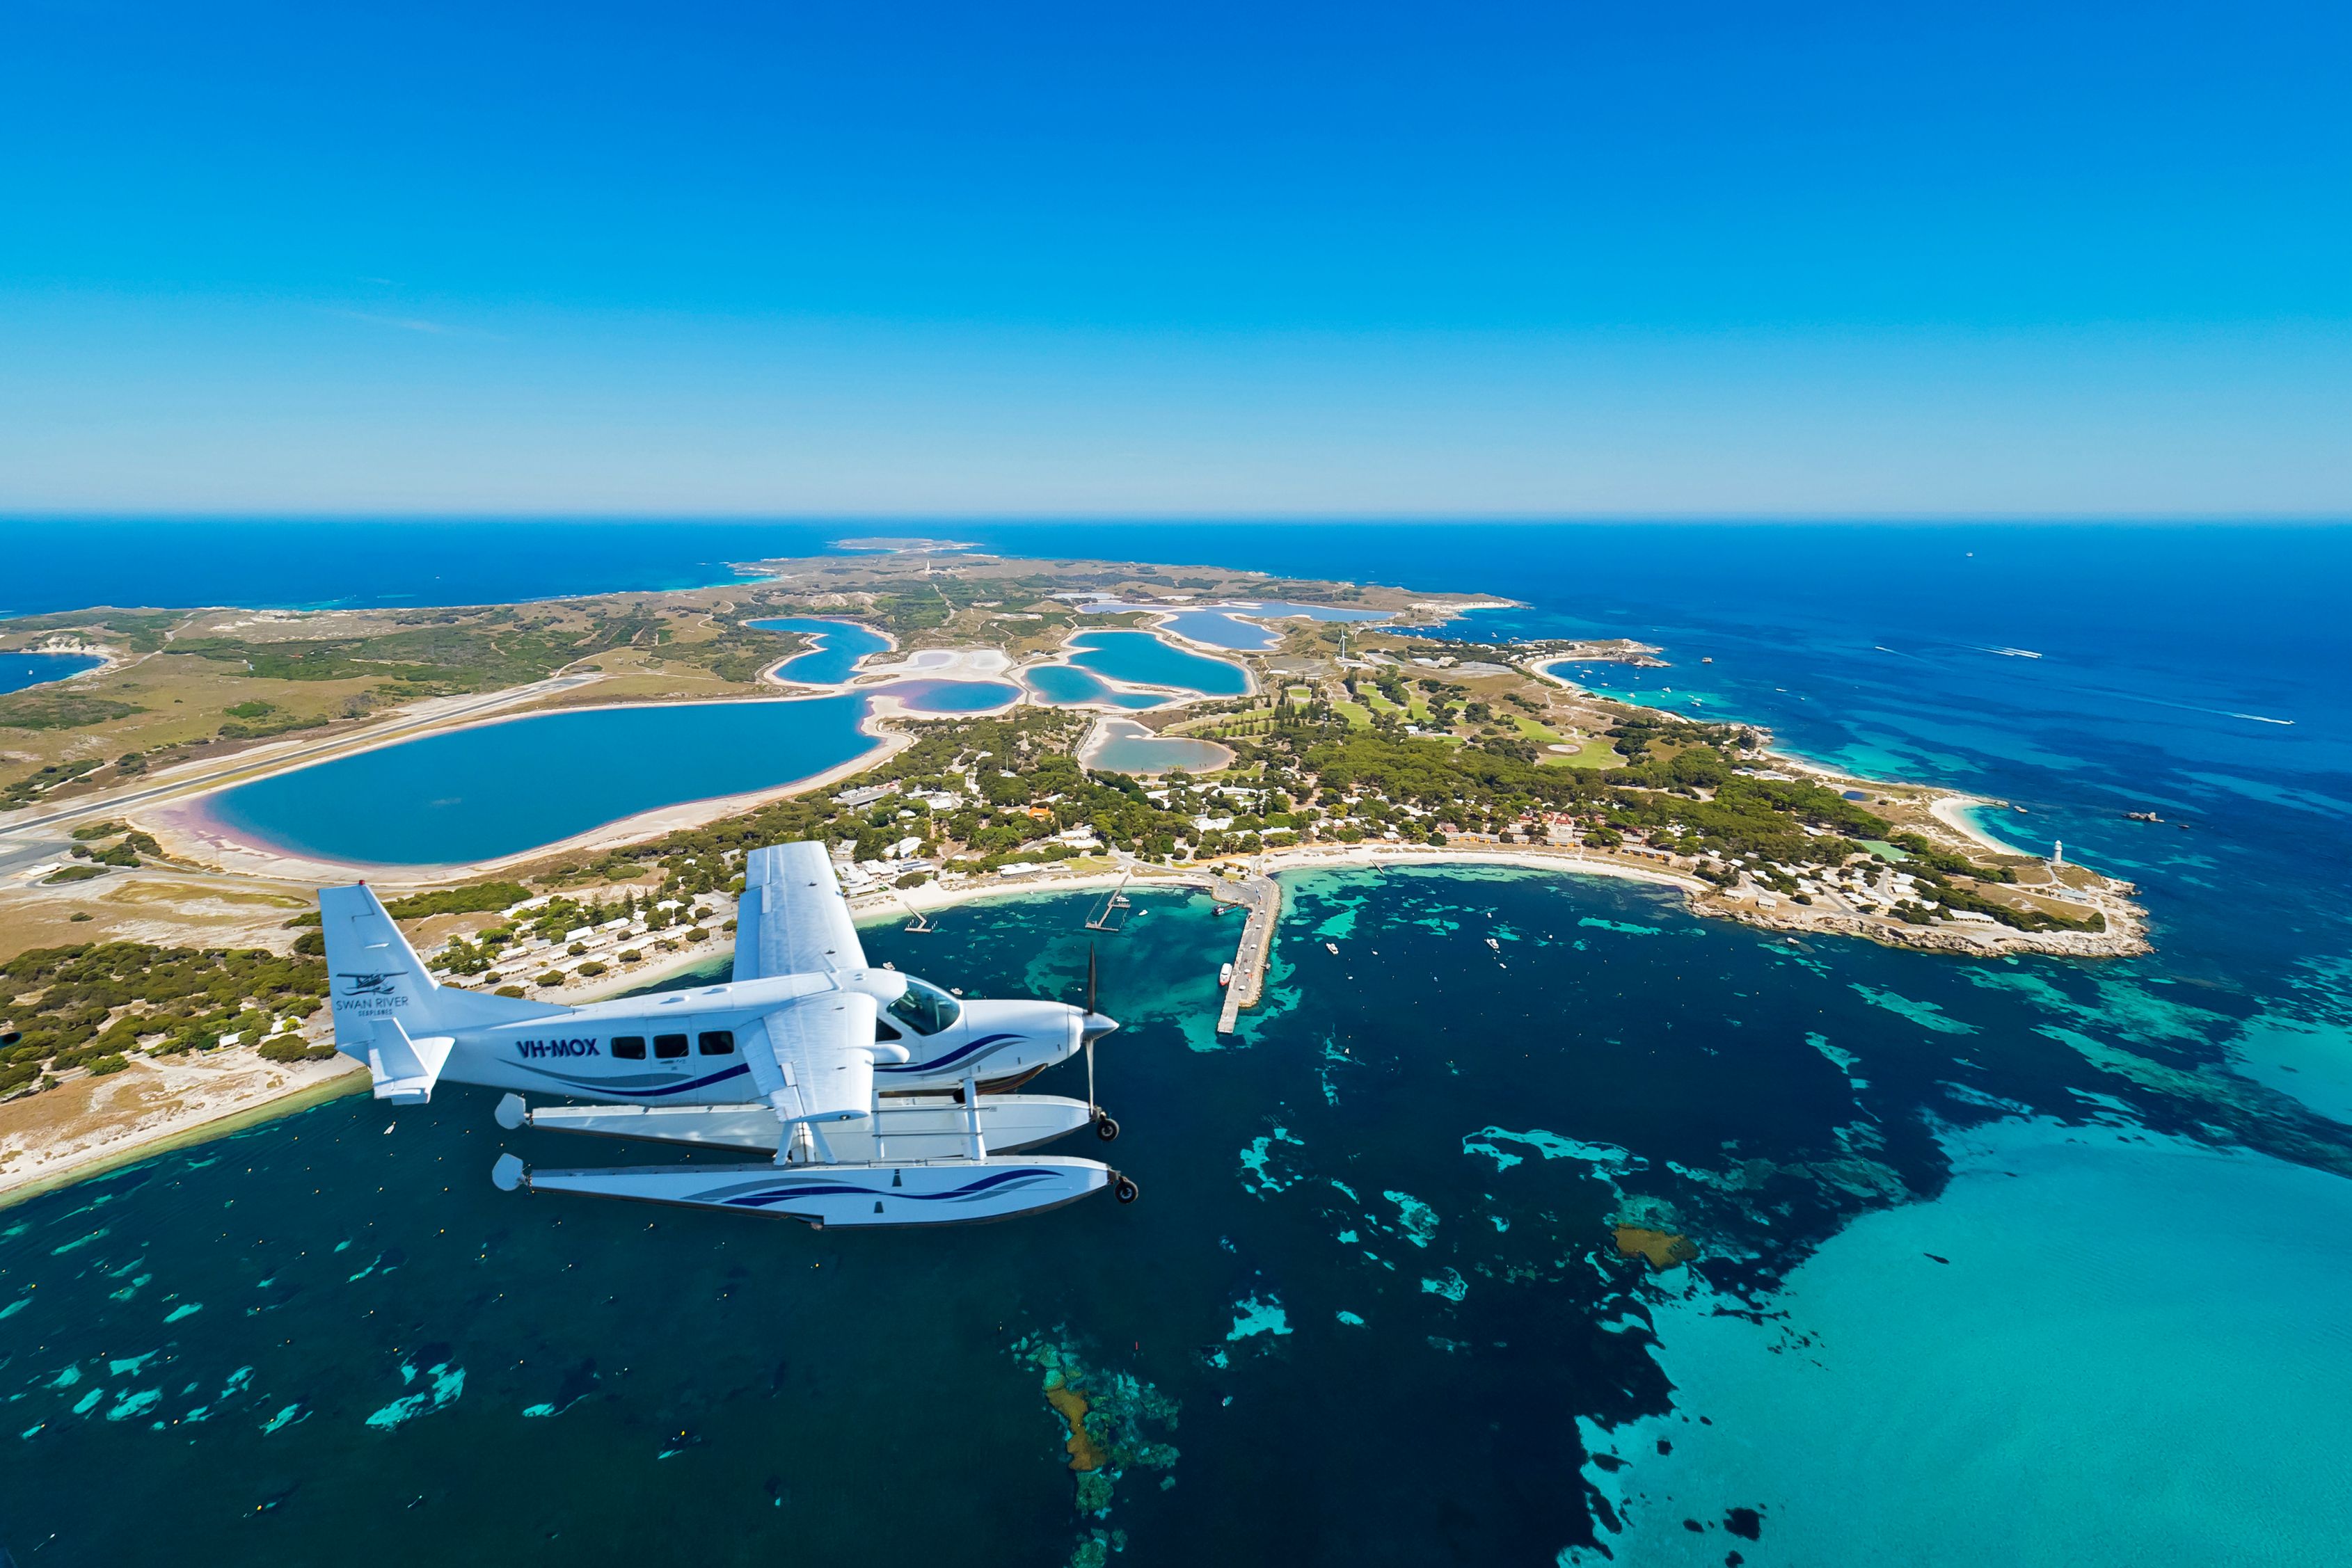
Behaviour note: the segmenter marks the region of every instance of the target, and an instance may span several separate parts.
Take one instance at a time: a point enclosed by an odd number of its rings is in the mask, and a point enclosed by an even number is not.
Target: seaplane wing
[[[755,1082],[785,1122],[827,1122],[866,1116],[874,1108],[874,1060],[877,1050],[899,1051],[904,1048],[879,1047],[876,1040],[877,1002],[873,997],[858,992],[828,992],[803,998],[767,1015],[763,1020],[769,1051],[746,1052]]]
[[[867,963],[824,843],[801,841],[754,849],[746,859],[746,886],[739,904],[736,954],[732,979],[737,982],[774,976],[863,969]]]

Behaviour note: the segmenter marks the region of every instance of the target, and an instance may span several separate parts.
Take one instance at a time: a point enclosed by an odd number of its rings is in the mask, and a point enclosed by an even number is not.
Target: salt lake
[[[1088,612],[1148,610],[1170,613],[1163,629],[1193,642],[1241,652],[1261,652],[1278,645],[1279,634],[1255,622],[1298,618],[1325,622],[1360,622],[1390,620],[1391,612],[1296,603],[1283,601],[1236,601],[1177,608],[1161,605],[1105,601],[1087,605]]]
[[[752,629],[804,633],[815,641],[811,650],[782,663],[772,672],[778,679],[812,685],[832,685],[848,680],[860,658],[889,650],[889,639],[856,622],[824,619],[792,617],[751,621],[743,623]]]
[[[1144,726],[1129,719],[1108,718],[1099,720],[1080,758],[1088,768],[1129,774],[1159,774],[1181,769],[1194,773],[1209,772],[1231,764],[1234,753],[1221,745],[1195,739],[1159,737]]]
[[[690,801],[771,789],[814,777],[867,754],[880,744],[859,727],[868,705],[861,695],[814,698],[611,707],[538,715],[438,734],[341,758],[224,790],[204,802],[207,816],[235,838],[310,858],[358,864],[415,865],[474,862],[525,852],[643,812]]]
[[[1246,695],[1251,689],[1250,677],[1240,665],[1185,651],[1154,632],[1136,631],[1103,631],[1084,632],[1072,641],[1069,663],[1118,681],[1185,690],[1208,695],[1229,696]]]
[[[1020,672],[1036,697],[1052,706],[1073,706],[1099,703],[1133,710],[1141,710],[1162,706],[1174,699],[1149,693],[1118,691],[1086,670],[1065,664],[1041,664]]]

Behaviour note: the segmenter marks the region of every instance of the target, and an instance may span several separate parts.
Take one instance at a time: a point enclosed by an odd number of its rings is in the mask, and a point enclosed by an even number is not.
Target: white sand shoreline
[[[1937,820],[1981,846],[2002,855],[2032,855],[2038,852],[2004,842],[1979,822],[1972,813],[1981,808],[1992,808],[1997,803],[1977,797],[1954,794],[1938,798],[1929,806],[1930,812]]]

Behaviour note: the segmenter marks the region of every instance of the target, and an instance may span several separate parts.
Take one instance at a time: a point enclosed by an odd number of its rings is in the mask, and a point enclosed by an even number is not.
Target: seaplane
[[[367,884],[324,888],[319,894],[337,1049],[369,1067],[374,1098],[398,1106],[427,1103],[441,1081],[509,1090],[495,1112],[499,1124],[631,1138],[769,1159],[595,1169],[536,1169],[508,1152],[491,1171],[500,1189],[574,1193],[790,1217],[821,1228],[912,1226],[1004,1218],[1059,1207],[1108,1187],[1122,1204],[1137,1197],[1137,1184],[1098,1161],[1025,1152],[1089,1126],[1107,1143],[1119,1129],[1094,1100],[1094,1045],[1118,1025],[1095,1009],[1092,957],[1085,1008],[1046,999],[969,999],[910,974],[868,964],[824,844],[807,841],[756,849],[747,858],[731,979],[720,984],[572,1007],[437,984]],[[1088,1099],[1013,1092],[1045,1069],[1084,1053]],[[530,1104],[530,1093],[575,1103]]]

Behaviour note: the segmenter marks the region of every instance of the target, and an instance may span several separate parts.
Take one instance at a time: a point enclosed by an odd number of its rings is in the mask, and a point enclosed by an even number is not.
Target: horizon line
[[[72,508],[38,511],[0,510],[0,525],[140,523],[197,526],[212,524],[467,523],[527,525],[891,526],[1373,526],[1416,527],[1768,526],[1802,524],[1843,527],[2337,527],[2352,525],[2352,512],[2263,511],[2240,514],[2062,512],[1659,512],[1465,513],[1458,514],[1324,512],[939,512],[917,513],[566,511],[114,510]]]

